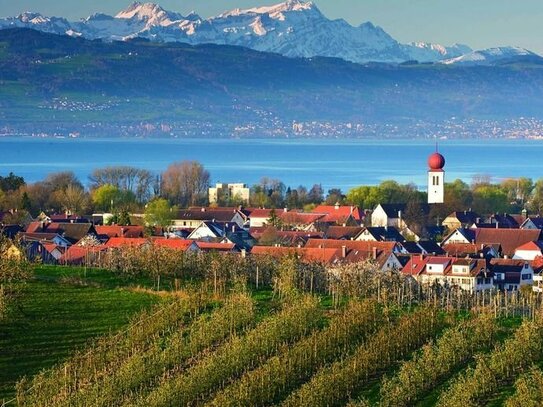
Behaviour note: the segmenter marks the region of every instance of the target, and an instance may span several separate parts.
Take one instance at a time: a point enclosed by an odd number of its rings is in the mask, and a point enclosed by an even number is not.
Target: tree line
[[[34,217],[42,211],[61,213],[68,212],[80,214],[95,211],[116,213],[115,222],[121,224],[128,222],[128,212],[141,212],[153,202],[159,200],[155,205],[160,209],[158,217],[177,208],[208,204],[208,190],[210,183],[210,174],[201,163],[194,161],[184,161],[171,164],[163,173],[155,174],[148,170],[127,166],[114,166],[94,169],[85,185],[72,171],[50,173],[42,181],[27,183],[24,178],[12,173],[0,177],[0,210],[7,211],[17,209],[13,219],[5,219],[3,223],[17,223],[28,212]],[[362,185],[345,192],[338,188],[324,190],[321,185],[291,187],[284,184],[281,180],[264,177],[256,184],[251,187],[249,205],[255,207],[302,209],[309,210],[320,204],[333,205],[337,203],[344,205],[355,205],[363,209],[371,209],[380,203],[407,203],[411,206],[405,216],[414,218],[415,223],[427,224],[443,218],[453,211],[472,209],[482,215],[501,212],[518,213],[524,209],[539,214],[543,209],[543,178],[535,181],[529,178],[512,178],[496,183],[488,176],[475,176],[470,185],[459,179],[445,184],[445,204],[433,206],[429,218],[417,219],[421,213],[420,206],[426,202],[426,192],[419,190],[414,183],[402,184],[392,180],[386,180],[377,185]],[[245,204],[239,197],[219,196],[218,206],[234,206]]]

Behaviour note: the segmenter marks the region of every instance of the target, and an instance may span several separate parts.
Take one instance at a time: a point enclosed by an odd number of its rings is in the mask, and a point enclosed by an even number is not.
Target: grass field
[[[143,291],[130,290],[130,284],[110,273],[90,270],[85,278],[83,270],[57,267],[41,267],[36,269],[36,277],[24,287],[18,306],[5,321],[0,322],[0,400],[11,398],[14,394],[14,387],[16,380],[25,375],[32,375],[66,358],[93,338],[118,329],[125,325],[133,314],[159,301],[158,297]],[[143,286],[149,286],[150,282],[143,280],[136,283]]]

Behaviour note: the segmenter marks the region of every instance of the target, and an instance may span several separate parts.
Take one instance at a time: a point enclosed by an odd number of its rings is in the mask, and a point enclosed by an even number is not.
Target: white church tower
[[[437,151],[430,155],[428,159],[429,170],[428,173],[428,204],[440,203],[444,202],[444,174],[445,158]]]

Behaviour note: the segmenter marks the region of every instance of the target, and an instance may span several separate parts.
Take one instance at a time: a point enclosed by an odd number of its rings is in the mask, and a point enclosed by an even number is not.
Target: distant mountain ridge
[[[193,45],[208,43],[241,46],[260,51],[277,53],[289,57],[334,57],[357,63],[377,62],[390,63],[400,63],[413,60],[426,63],[443,62],[449,64],[459,63],[482,64],[496,63],[500,58],[487,50],[473,51],[468,45],[456,44],[450,46],[421,42],[403,44],[394,39],[380,27],[367,22],[355,27],[341,19],[331,20],[324,16],[314,3],[300,0],[289,0],[275,5],[242,9],[235,9],[207,19],[202,18],[194,12],[186,16],[179,13],[168,11],[156,4],[135,2],[114,16],[98,13],[74,23],[60,17],[46,17],[36,13],[26,12],[14,17],[0,19],[0,29],[11,28],[32,28],[43,32],[110,41],[143,38],[156,42],[183,42]],[[531,51],[513,47],[501,47],[507,59],[515,55],[524,56]]]

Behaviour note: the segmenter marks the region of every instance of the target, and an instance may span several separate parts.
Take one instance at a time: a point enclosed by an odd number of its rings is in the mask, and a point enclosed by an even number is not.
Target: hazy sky
[[[318,0],[314,2],[328,18],[343,18],[353,25],[368,21],[380,26],[400,42],[427,41],[448,45],[455,42],[467,44],[475,48],[483,48],[501,45],[515,45],[524,47],[543,54],[543,0]],[[98,11],[113,14],[130,4],[131,0],[0,0],[0,17],[12,16],[27,10],[40,12],[45,15],[64,16],[71,20],[76,20]],[[194,10],[203,17],[215,15],[223,11],[237,7],[241,8],[272,4],[279,2],[272,0],[164,0],[156,2],[166,9],[185,13]]]

